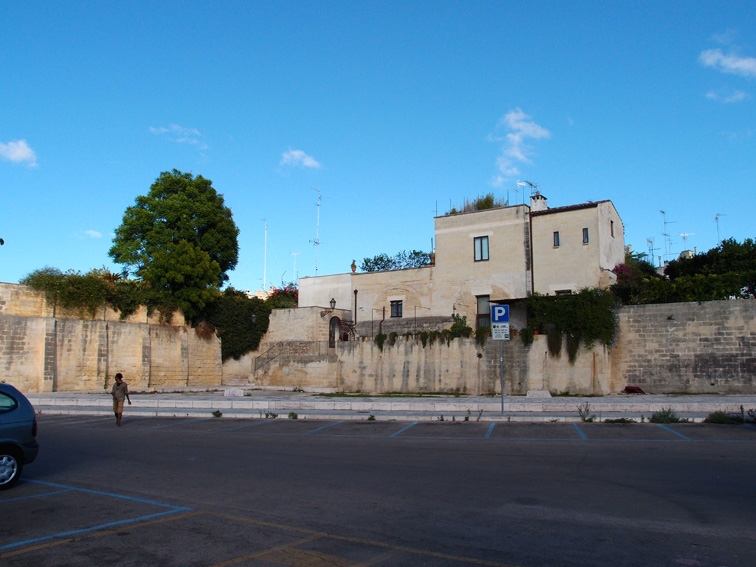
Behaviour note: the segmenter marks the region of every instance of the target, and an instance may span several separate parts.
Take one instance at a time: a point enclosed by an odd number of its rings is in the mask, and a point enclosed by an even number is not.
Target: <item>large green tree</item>
[[[109,254],[115,262],[123,265],[124,276],[132,275],[147,284],[152,293],[160,296],[160,302],[180,308],[189,319],[193,320],[200,316],[205,306],[218,296],[219,289],[228,279],[227,272],[234,269],[238,260],[238,229],[233,220],[231,210],[225,206],[223,196],[217,193],[210,180],[174,169],[170,172],[163,172],[152,185],[147,195],[137,197],[134,205],[126,209],[121,226],[117,228]]]

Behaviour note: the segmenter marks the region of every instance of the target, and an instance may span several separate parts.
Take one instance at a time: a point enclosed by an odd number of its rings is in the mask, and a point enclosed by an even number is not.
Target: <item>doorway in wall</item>
[[[340,319],[335,316],[330,319],[329,326],[329,339],[328,343],[329,348],[335,348],[336,344],[337,337],[339,336],[340,323]]]

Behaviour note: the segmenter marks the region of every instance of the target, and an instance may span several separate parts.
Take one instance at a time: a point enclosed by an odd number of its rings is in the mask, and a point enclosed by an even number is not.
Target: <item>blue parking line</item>
[[[678,436],[687,441],[693,441],[693,439],[682,434],[663,424],[655,424],[657,425],[661,428],[674,434]]]
[[[127,500],[138,503],[173,509],[177,511],[187,511],[191,508],[179,507],[156,501],[132,497],[124,495],[89,489],[68,486],[52,482],[29,479],[25,481],[27,482],[74,491]]]
[[[572,423],[573,426],[580,436],[582,440],[587,441],[588,439],[587,435],[586,435],[580,427],[576,423]]]
[[[751,424],[746,424],[746,427],[752,429],[756,430],[756,426],[755,426]]]
[[[80,492],[127,500],[138,503],[167,508],[168,510],[148,515],[100,524],[86,528],[68,531],[12,543],[0,546],[0,551],[35,544],[42,542],[96,531],[104,529],[146,521],[182,512],[190,512],[191,508],[170,505],[160,502],[101,491],[74,487],[46,481],[27,479],[25,482],[60,488],[61,490],[37,496],[48,496],[65,492]]]
[[[398,431],[389,436],[390,437],[395,437],[414,426],[419,422],[415,421],[404,427]]]
[[[300,435],[309,435],[322,430],[344,423],[343,419],[342,421],[331,423],[303,433]]]
[[[485,435],[484,434],[484,439],[489,439],[496,425],[496,422],[492,422],[489,427]]]
[[[94,532],[104,529],[131,524],[154,519],[190,510],[186,508],[176,508],[176,509],[145,516],[106,523],[82,529],[68,531],[17,542],[0,546],[0,551],[2,551],[18,547],[22,547],[56,539],[68,537],[81,534]]]
[[[51,492],[44,493],[12,498],[8,499],[0,499],[0,504],[10,502],[18,501],[49,496],[65,493],[74,491],[70,488],[68,489],[63,489]],[[27,482],[26,480],[22,480],[22,482]]]

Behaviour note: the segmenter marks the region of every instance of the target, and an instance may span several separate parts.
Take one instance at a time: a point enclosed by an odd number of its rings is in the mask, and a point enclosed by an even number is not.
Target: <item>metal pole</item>
[[[505,373],[504,362],[503,341],[499,341],[500,345],[500,371],[501,393],[501,410],[502,416],[504,413],[504,387]]]

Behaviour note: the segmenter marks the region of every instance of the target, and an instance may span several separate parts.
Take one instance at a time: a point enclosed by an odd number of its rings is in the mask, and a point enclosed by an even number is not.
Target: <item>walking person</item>
[[[116,425],[120,428],[124,405],[124,401],[127,400],[129,405],[131,404],[127,383],[123,381],[123,376],[120,372],[115,375],[115,382],[111,392],[113,399],[113,409],[116,420]]]

